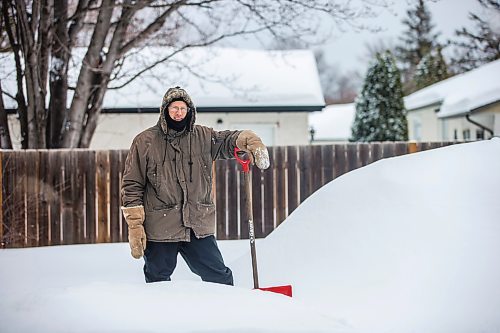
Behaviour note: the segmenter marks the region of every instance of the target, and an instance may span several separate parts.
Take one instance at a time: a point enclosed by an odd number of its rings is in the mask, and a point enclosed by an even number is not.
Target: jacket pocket
[[[156,207],[151,211],[146,211],[144,226],[147,237],[150,240],[162,240],[175,239],[184,234],[184,228],[182,224],[181,210],[179,205],[167,205],[169,206]]]
[[[191,221],[192,225],[196,228],[198,234],[205,235],[215,234],[215,215],[216,211],[214,203],[209,203],[197,202],[195,210],[191,212]]]

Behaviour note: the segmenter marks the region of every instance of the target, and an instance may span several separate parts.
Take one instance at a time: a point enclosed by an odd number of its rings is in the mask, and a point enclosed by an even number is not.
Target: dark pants
[[[210,236],[198,239],[191,230],[191,242],[156,242],[148,241],[144,255],[145,264],[144,269],[146,283],[162,281],[170,281],[170,277],[176,266],[178,253],[180,253],[192,272],[200,276],[203,281],[231,285],[233,285],[233,278],[231,270],[225,266],[222,256],[219,250],[214,236]]]

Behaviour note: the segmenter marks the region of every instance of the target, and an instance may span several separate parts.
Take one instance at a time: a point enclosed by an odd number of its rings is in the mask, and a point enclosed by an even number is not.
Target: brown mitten
[[[261,169],[266,169],[270,166],[269,155],[267,149],[260,138],[252,131],[248,130],[243,130],[239,135],[236,141],[236,144],[239,149],[249,152],[252,157],[252,163],[254,162]]]
[[[127,207],[122,207],[122,210],[129,229],[129,243],[131,250],[131,255],[136,259],[140,259],[144,255],[144,251],[146,248],[146,236],[143,224],[145,216],[143,205],[139,206]]]

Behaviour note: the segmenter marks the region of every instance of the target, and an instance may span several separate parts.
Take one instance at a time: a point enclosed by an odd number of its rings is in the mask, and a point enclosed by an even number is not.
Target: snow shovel
[[[234,154],[235,158],[241,165],[244,178],[244,184],[246,196],[246,201],[245,199],[248,222],[250,243],[253,274],[254,289],[256,289],[278,293],[292,297],[292,286],[288,285],[269,287],[263,288],[259,287],[257,263],[253,217],[252,196],[250,180],[250,160],[248,157],[246,152],[239,149],[240,148],[235,147]]]

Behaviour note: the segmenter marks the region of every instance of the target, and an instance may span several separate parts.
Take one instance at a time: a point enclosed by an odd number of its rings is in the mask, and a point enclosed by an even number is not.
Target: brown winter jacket
[[[135,136],[126,160],[121,192],[123,207],[144,206],[145,215],[144,226],[147,239],[153,241],[190,241],[190,228],[198,238],[215,234],[215,208],[212,192],[212,162],[217,159],[227,159],[232,157],[239,131],[216,131],[211,128],[194,124],[196,116],[196,110],[190,98],[184,90],[177,87],[168,90],[163,100],[158,124]],[[164,115],[167,106],[175,99],[183,99],[190,108],[187,129],[180,133],[168,128]]]

